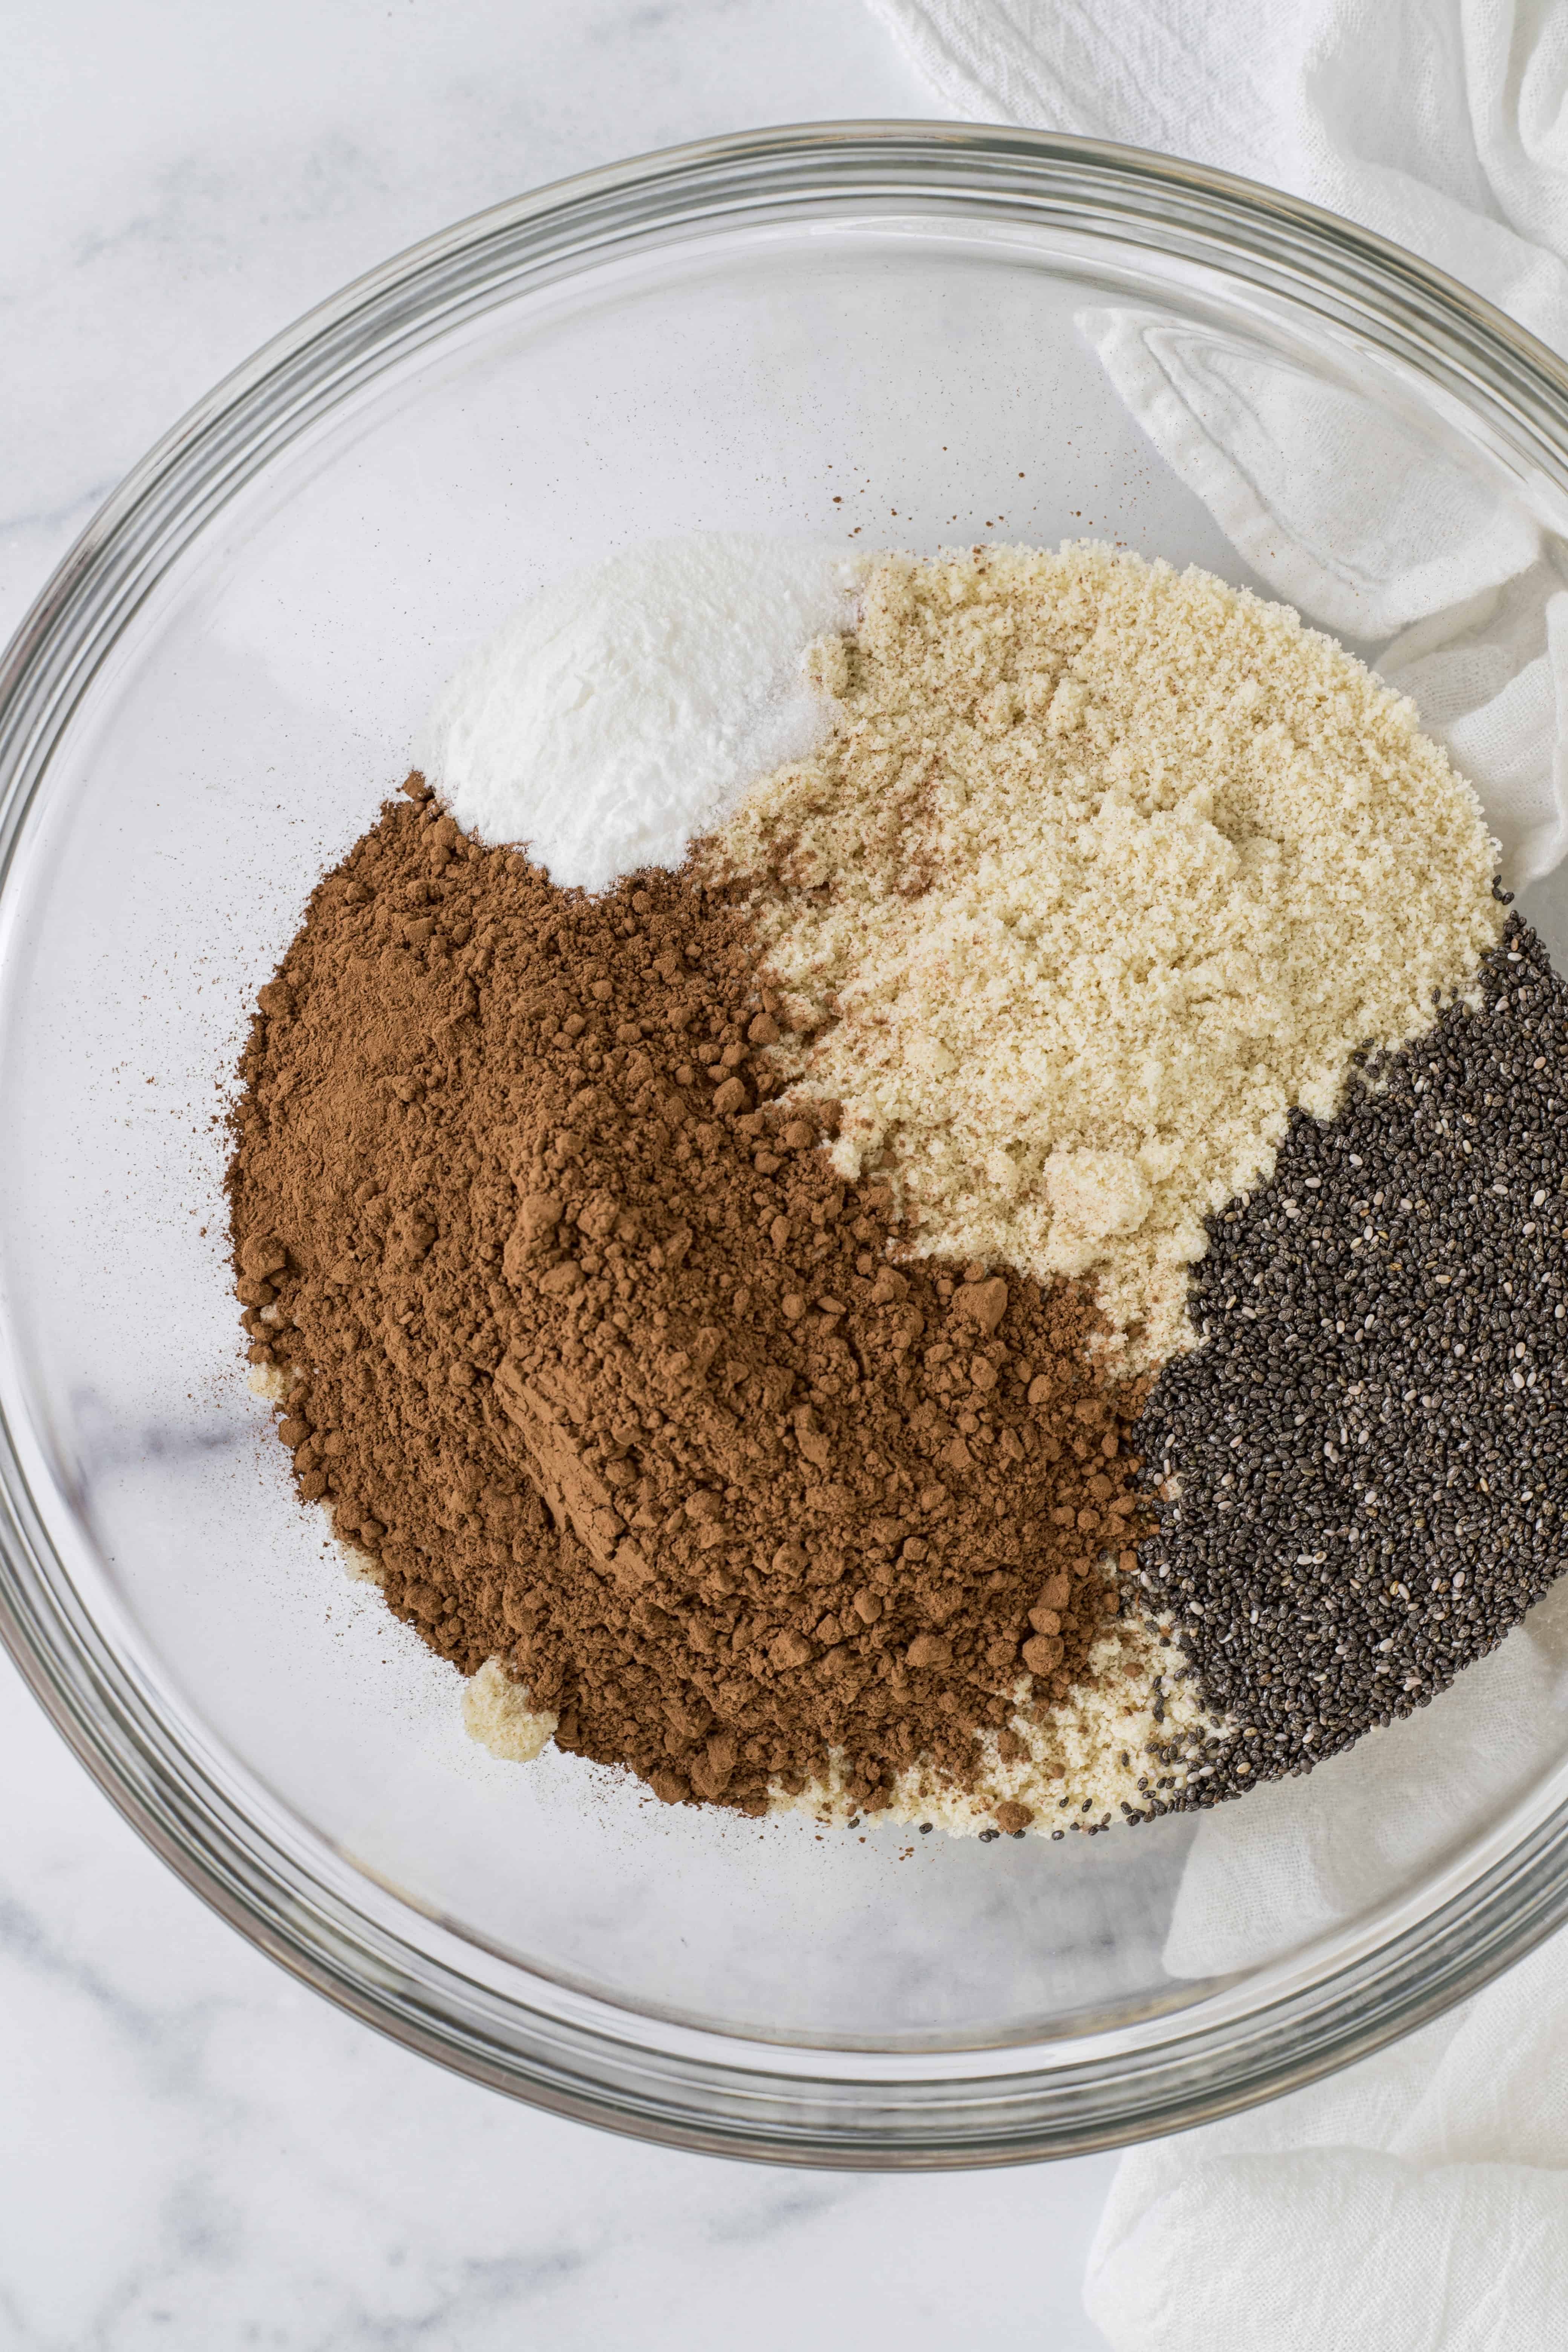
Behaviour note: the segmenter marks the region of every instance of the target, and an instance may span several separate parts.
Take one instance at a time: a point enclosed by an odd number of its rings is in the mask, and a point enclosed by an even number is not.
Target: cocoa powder
[[[742,913],[686,873],[637,876],[598,899],[558,889],[517,853],[467,841],[416,778],[317,891],[251,1028],[229,1181],[237,1273],[254,1361],[275,1366],[286,1391],[278,1423],[303,1500],[326,1504],[337,1533],[375,1561],[388,1604],[466,1675],[496,1654],[559,1719],[558,1745],[636,1771],[664,1799],[720,1801],[752,1812],[821,1780],[842,1753],[850,1801],[874,1810],[906,1765],[971,1786],[979,1727],[994,1728],[1068,1696],[1119,1596],[1108,1558],[1131,1570],[1139,1505],[1126,1439],[1144,1391],[1104,1384],[1089,1354],[1095,1311],[1078,1290],[908,1255],[887,1188],[837,1178],[816,1124],[780,1108],[760,1053],[782,1022]],[[1000,1827],[1026,1828],[1028,1806],[1000,1806]]]

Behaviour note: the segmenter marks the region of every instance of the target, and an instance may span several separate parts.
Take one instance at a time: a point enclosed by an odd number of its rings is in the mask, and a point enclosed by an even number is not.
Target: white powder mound
[[[557,885],[599,892],[641,866],[678,867],[692,837],[713,825],[758,775],[810,751],[830,729],[831,705],[806,682],[801,659],[809,642],[850,625],[860,563],[821,541],[713,533],[644,543],[538,593],[466,660],[437,698],[416,744],[415,761],[460,825],[489,845],[523,845]]]

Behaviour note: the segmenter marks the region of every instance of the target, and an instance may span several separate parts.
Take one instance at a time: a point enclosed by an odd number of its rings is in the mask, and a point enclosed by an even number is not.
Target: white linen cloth
[[[1474,2000],[1387,2052],[1273,2105],[1124,2157],[1089,2260],[1085,2305],[1116,2352],[1551,2352],[1568,2342],[1568,1936],[1558,1937]],[[1447,268],[1568,354],[1568,0],[1301,0],[1286,8],[1244,0],[868,0],[952,113],[1120,140],[1242,173],[1345,214]],[[1079,324],[1147,434],[1271,589],[1317,624],[1365,643],[1479,788],[1516,886],[1551,871],[1568,845],[1568,561],[1529,516],[1484,497],[1458,472],[1374,446],[1329,393],[1284,373],[1221,362],[1169,316],[1121,307],[1083,312]],[[1439,1699],[1303,1779],[1272,1786],[1201,1822],[1172,1921],[1165,1959],[1178,1977],[1258,1964],[1338,1924],[1449,1850],[1562,1750],[1568,1706],[1568,1588]]]
[[[1121,2161],[1089,2260],[1085,2305],[1117,2352],[1553,2352],[1568,2332],[1568,1951],[1559,1937],[1486,1990],[1395,2046],[1310,2088],[1220,2124],[1132,2151]],[[1429,1706],[1298,1780],[1278,1783],[1203,1818],[1178,1895],[1164,1956],[1173,1974],[1194,1977],[1265,1963],[1417,1878],[1530,1787],[1562,1749],[1568,1718],[1568,1585],[1558,1589],[1512,1637]]]
[[[1288,7],[1258,7],[1254,0],[868,0],[950,108],[962,114],[1120,140],[1242,173],[1341,212],[1447,268],[1568,355],[1568,10],[1549,0],[1308,0]],[[1085,312],[1079,321],[1123,398],[1174,471],[1203,499],[1255,572],[1310,621],[1373,646],[1379,670],[1408,693],[1479,790],[1516,887],[1550,871],[1568,847],[1568,555],[1521,509],[1501,507],[1454,467],[1423,457],[1397,428],[1369,436],[1364,409],[1286,370],[1211,351],[1157,313],[1121,309]]]

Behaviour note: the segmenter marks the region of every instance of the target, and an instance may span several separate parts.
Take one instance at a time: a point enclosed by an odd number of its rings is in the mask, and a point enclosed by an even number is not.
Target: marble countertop
[[[966,2177],[860,2177],[746,2168],[622,2142],[512,2105],[407,2055],[300,1988],[207,1912],[132,1835],[59,1742],[7,1664],[0,1665],[0,1782],[11,1794],[0,1861],[0,2345],[7,2352],[238,2352],[238,2347],[607,2346],[728,2347],[739,2329],[751,2352],[898,2343],[904,2350],[1032,2341],[1065,2352],[1102,2343],[1079,2309],[1081,2266],[1115,2159]],[[211,383],[312,301],[428,230],[523,188],[636,151],[769,121],[930,112],[928,97],[855,0],[276,0],[265,10],[206,0],[13,0],[0,117],[0,300],[7,332],[0,462],[0,637],[123,470]]]

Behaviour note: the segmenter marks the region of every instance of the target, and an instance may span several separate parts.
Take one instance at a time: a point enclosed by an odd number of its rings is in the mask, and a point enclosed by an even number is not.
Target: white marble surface
[[[0,2352],[239,2352],[239,2347],[798,2347],[1041,2345],[1063,2352],[1100,2344],[1079,2307],[1081,2265],[1113,2159],[968,2178],[863,2178],[739,2168],[616,2141],[518,2107],[409,2057],[300,1989],[209,1915],[134,1839],[70,1759],[8,1667],[0,1667],[0,1785],[8,1794],[0,1858]],[[0,86],[0,635],[121,472],[213,380],[310,302],[424,232],[521,188],[631,152],[745,125],[830,115],[926,113],[929,101],[854,0],[10,0]]]

